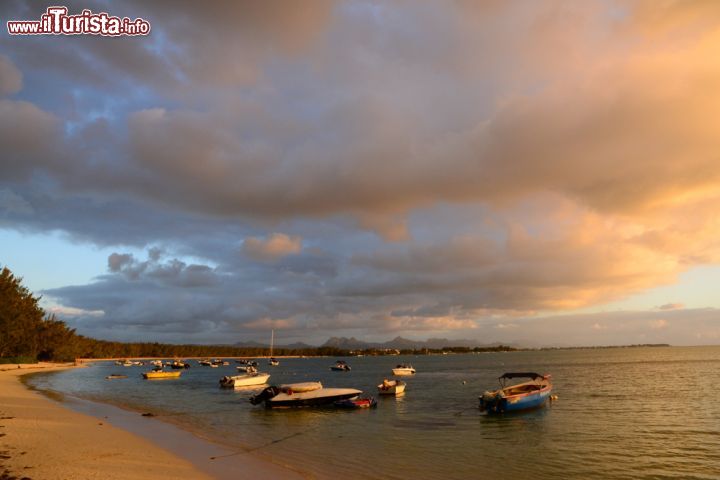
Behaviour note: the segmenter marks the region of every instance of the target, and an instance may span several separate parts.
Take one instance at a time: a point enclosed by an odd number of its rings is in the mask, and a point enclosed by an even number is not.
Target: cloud
[[[660,310],[675,310],[684,308],[686,306],[682,303],[667,303],[669,304],[664,304],[658,307],[656,307]]]
[[[302,239],[299,237],[293,237],[280,233],[274,233],[266,238],[247,237],[242,244],[242,252],[251,259],[262,261],[273,261],[288,255],[299,253],[302,249]]]
[[[86,310],[70,307],[57,306],[53,306],[46,309],[50,314],[56,315],[64,318],[83,317],[101,317],[106,313],[102,310]]]
[[[271,329],[287,329],[295,326],[296,324],[293,320],[283,319],[275,319],[263,318],[257,320],[246,323],[244,327],[249,329],[260,330],[264,332]]]
[[[473,331],[491,319],[493,325],[515,325],[517,319],[596,305],[677,281],[678,274],[694,266],[720,262],[720,163],[717,159],[720,126],[707,120],[718,110],[720,67],[713,61],[720,39],[713,2],[534,4],[456,2],[449,6],[432,3],[315,2],[301,7],[274,1],[200,5],[193,2],[132,2],[114,5],[110,13],[150,19],[152,37],[116,40],[91,37],[1,38],[0,79],[0,97],[0,226],[28,232],[60,231],[73,241],[112,247],[106,273],[91,284],[52,290],[69,308],[106,312],[102,319],[74,316],[75,326],[108,335],[155,334],[219,339],[271,325],[297,335],[342,328],[346,331]],[[596,318],[572,334],[580,342],[589,331],[605,342],[626,334],[619,315],[614,323]],[[44,6],[17,2],[0,5],[3,18],[37,18]],[[652,317],[632,325],[656,336],[676,327],[649,328]],[[661,314],[684,310],[670,303],[654,311]],[[146,249],[147,259],[124,252]],[[84,7],[101,10],[108,6],[91,2]]]
[[[0,96],[12,94],[18,92],[22,87],[22,74],[6,55],[0,55]]]
[[[651,320],[648,322],[650,326],[650,328],[657,330],[658,329],[663,329],[668,327],[668,321],[664,319],[657,319],[655,320]]]

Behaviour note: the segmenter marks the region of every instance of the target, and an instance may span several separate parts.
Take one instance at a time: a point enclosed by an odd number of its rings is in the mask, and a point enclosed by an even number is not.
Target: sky
[[[0,41],[0,264],[11,268],[42,300],[44,307],[84,335],[111,340],[205,343],[267,341],[274,328],[276,343],[322,343],[332,335],[380,342],[394,337],[468,339],[533,346],[610,345],[643,343],[720,344],[720,122],[713,121],[720,108],[720,3],[713,1],[421,1],[197,2],[187,1],[65,2],[71,14],[85,9],[149,21],[149,36],[10,36],[4,26]],[[38,20],[49,3],[9,1],[0,3],[1,20]]]

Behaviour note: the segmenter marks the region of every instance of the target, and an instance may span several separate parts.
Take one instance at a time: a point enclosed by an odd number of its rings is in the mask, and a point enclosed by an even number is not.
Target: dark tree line
[[[36,297],[22,284],[22,280],[5,267],[0,273],[0,362],[69,361],[80,358],[162,357],[166,358],[183,357],[224,357],[243,356],[252,357],[268,355],[268,348],[242,348],[230,346],[196,345],[182,345],[151,343],[127,343],[98,340],[80,335],[52,315],[47,315],[39,305],[40,297]],[[306,349],[292,349],[276,348],[273,353],[278,356],[293,355],[316,355],[339,356],[347,355],[347,351],[329,347]]]

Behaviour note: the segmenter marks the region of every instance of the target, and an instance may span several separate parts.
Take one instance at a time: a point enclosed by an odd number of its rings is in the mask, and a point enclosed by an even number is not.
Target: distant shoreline
[[[526,351],[571,350],[596,349],[616,349],[639,348],[672,347],[672,344],[630,344],[624,345],[582,346],[518,347],[509,347],[505,346],[495,347],[451,347],[444,349],[402,350],[398,353],[363,351],[349,351],[341,355],[312,354],[304,355],[275,355],[271,358],[282,359],[307,358],[328,358],[340,356],[384,356],[417,355],[463,354],[478,353],[494,353],[503,352]],[[148,360],[178,358],[192,360],[206,359],[212,357],[228,360],[270,359],[270,356],[235,356],[212,355],[208,356],[129,356],[105,358],[76,358],[76,363],[80,364],[85,363],[107,361],[138,360]]]

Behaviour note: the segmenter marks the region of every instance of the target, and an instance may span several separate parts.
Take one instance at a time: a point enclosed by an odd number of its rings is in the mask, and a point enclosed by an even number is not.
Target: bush
[[[26,356],[20,356],[18,357],[12,357],[0,358],[0,364],[34,364],[38,362],[35,358]]]

